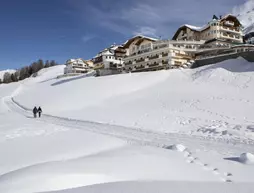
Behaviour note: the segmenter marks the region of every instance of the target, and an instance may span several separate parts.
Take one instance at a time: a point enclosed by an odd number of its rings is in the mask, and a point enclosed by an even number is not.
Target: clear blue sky
[[[242,4],[243,0],[216,0],[212,1],[188,0],[128,0],[124,1],[120,0],[1,0],[0,5],[0,69],[13,68],[18,68],[27,65],[38,59],[53,59],[60,63],[64,63],[67,59],[80,57],[86,59],[93,57],[100,50],[114,43],[121,43],[136,34],[143,34],[153,36],[162,36],[162,38],[170,38],[176,29],[176,28],[185,23],[196,25],[203,25],[211,18],[213,14],[225,14],[232,11],[233,7]]]

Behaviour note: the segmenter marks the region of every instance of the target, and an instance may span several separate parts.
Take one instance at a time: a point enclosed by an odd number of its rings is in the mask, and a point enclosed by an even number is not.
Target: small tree
[[[11,83],[12,82],[11,75],[9,72],[6,72],[4,75],[3,82],[6,83]]]
[[[49,60],[46,60],[44,68],[45,67],[46,68],[50,67],[50,63]]]
[[[0,79],[0,84],[2,84],[2,79]]]
[[[12,73],[11,76],[11,81],[13,82],[17,82],[18,80],[18,79],[15,74],[16,73]]]
[[[51,60],[50,63],[50,67],[55,66],[58,64],[53,60]]]
[[[44,68],[44,63],[42,59],[39,59],[37,63],[38,67],[38,71],[37,72],[42,69]]]
[[[17,82],[19,80],[20,76],[20,70],[17,70],[14,74],[16,78]]]
[[[22,69],[21,67],[20,73],[19,80],[23,80],[29,77],[31,76],[29,75],[31,75],[29,71],[30,71],[30,68],[28,67],[23,67]]]

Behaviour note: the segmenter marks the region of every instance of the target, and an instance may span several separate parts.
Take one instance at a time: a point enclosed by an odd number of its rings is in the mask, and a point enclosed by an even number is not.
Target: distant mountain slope
[[[247,34],[251,32],[254,32],[254,2],[253,0],[249,0],[242,5],[234,8],[233,10],[233,14],[236,15],[242,24],[244,28],[244,33]]]

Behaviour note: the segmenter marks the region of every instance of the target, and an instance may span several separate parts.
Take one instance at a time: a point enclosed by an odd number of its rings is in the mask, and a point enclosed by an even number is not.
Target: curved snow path
[[[66,118],[49,115],[44,115],[39,119],[35,120],[40,121],[47,123],[53,124],[70,128],[88,131],[99,134],[106,135],[122,139],[126,141],[131,144],[135,144],[145,146],[151,146],[155,147],[164,148],[170,145],[175,144],[184,144],[187,148],[182,153],[184,158],[188,164],[194,164],[198,165],[202,169],[212,173],[212,175],[216,175],[220,181],[227,182],[234,182],[230,179],[233,174],[229,171],[225,171],[216,167],[209,163],[204,162],[197,156],[195,156],[195,152],[197,148],[203,151],[213,151],[220,152],[221,154],[234,153],[238,155],[241,152],[252,151],[254,146],[242,143],[242,141],[233,141],[231,140],[227,141],[219,140],[215,138],[213,140],[209,140],[205,137],[191,136],[184,134],[168,134],[158,133],[119,126],[113,125],[73,119]],[[12,112],[20,114],[28,118],[32,118],[32,111],[15,101],[12,96],[3,98],[4,103]]]

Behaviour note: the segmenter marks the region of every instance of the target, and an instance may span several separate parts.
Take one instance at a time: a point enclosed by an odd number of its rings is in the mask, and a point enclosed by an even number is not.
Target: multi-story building
[[[192,63],[195,56],[195,52],[200,46],[204,44],[205,41],[186,41],[164,40],[157,40],[146,38],[135,37],[125,43],[125,48],[130,51],[127,51],[128,55],[124,58],[124,62],[125,66],[124,66],[123,70],[127,72],[131,72],[152,71],[157,70],[174,68],[183,67],[187,67]]]
[[[98,53],[93,59],[94,65],[94,69],[97,70],[99,76],[100,75],[107,75],[120,73],[123,67],[123,57],[124,57],[126,53],[126,52],[122,45],[118,46],[114,45]]]
[[[86,73],[91,69],[93,68],[93,62],[90,60],[84,60],[80,58],[78,59],[70,59],[66,61],[66,67],[64,69],[64,74],[79,74]]]
[[[242,26],[238,19],[234,16],[229,14],[223,17],[218,18],[215,16],[213,16],[213,19],[206,25],[202,27],[198,27],[189,25],[184,25],[179,28],[173,37],[173,40],[197,40],[195,41],[203,40],[207,41],[212,40],[223,40],[229,44],[239,44],[243,43],[243,37]]]

